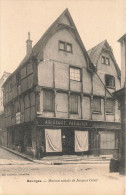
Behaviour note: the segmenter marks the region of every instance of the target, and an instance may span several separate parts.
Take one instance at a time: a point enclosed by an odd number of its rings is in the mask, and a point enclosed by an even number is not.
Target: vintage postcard
[[[0,195],[91,195],[125,195],[125,178],[126,170],[125,159],[126,147],[125,145],[126,131],[125,127],[126,109],[125,93],[126,85],[126,0],[91,0],[81,0],[77,1],[69,0],[60,1],[53,0],[49,1],[43,0],[17,0],[0,0],[0,66]]]

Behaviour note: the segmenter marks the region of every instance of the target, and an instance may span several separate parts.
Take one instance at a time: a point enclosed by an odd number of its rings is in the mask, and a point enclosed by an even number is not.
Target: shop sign
[[[54,126],[52,125],[57,126],[70,126],[74,127],[72,126],[88,127],[89,126],[88,121],[84,121],[74,120],[67,119],[69,120],[65,119],[67,120],[63,119],[51,119],[47,118],[49,119],[45,118],[39,118],[39,120],[38,124],[40,125],[49,126]]]

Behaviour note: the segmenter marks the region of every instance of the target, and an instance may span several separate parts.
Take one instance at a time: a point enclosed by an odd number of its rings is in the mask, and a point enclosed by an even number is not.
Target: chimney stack
[[[122,89],[125,85],[126,88],[126,34],[124,34],[118,41],[120,42],[121,46],[121,87]]]
[[[30,39],[30,32],[28,32],[28,40],[26,42],[26,54],[29,55],[31,54],[32,50],[32,41]]]

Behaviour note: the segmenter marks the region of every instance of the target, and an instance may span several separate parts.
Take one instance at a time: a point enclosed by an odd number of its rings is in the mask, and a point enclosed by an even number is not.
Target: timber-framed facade
[[[4,84],[4,105],[6,126],[8,133],[8,147],[13,147],[20,146],[21,150],[25,152],[38,154],[39,151],[42,150],[42,155],[71,154],[92,154],[96,155],[113,154],[118,154],[119,145],[120,123],[120,115],[118,109],[118,102],[112,97],[111,93],[120,88],[120,71],[114,57],[111,49],[106,40],[94,48],[87,52],[82,42],[68,9],[66,9],[51,26],[33,48],[29,48],[31,43],[30,36],[27,42],[28,52],[25,58],[14,72],[10,76]]]

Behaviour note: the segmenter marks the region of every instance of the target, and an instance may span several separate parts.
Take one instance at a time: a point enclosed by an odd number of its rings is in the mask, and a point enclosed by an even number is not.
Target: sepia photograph
[[[126,183],[126,0],[120,0],[36,0],[1,0],[0,3],[0,195],[92,195],[125,195],[126,191],[125,187]]]

